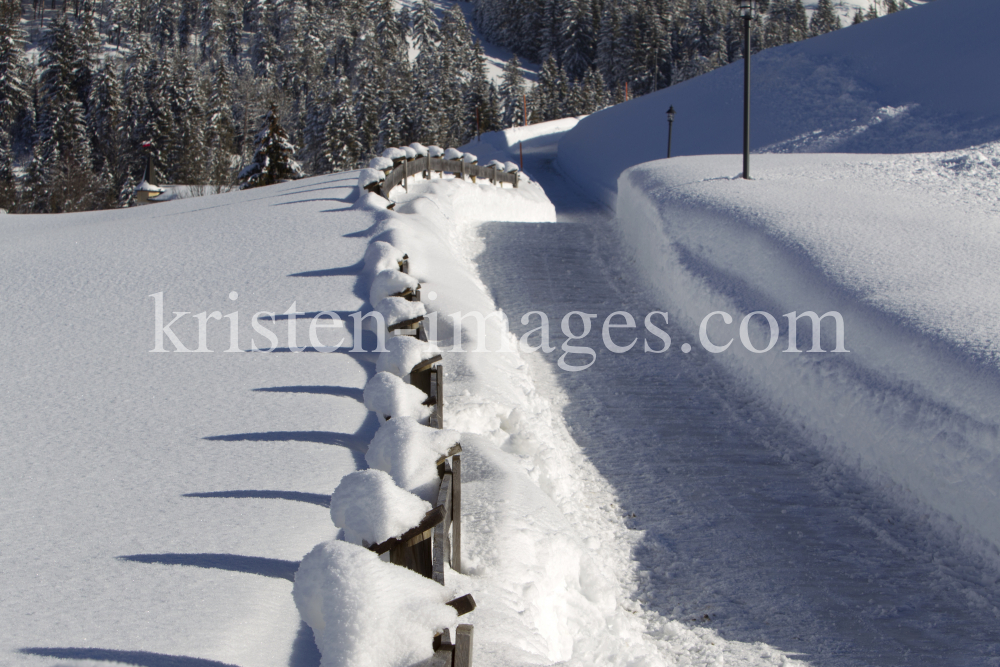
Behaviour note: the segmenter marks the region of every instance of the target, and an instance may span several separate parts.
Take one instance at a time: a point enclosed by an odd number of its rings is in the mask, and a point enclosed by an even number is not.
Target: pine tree
[[[274,184],[284,180],[301,178],[303,174],[301,167],[293,158],[296,148],[289,141],[286,133],[279,124],[276,108],[274,104],[261,121],[262,127],[255,141],[253,161],[242,169],[239,176],[241,182],[240,189],[246,189]]]
[[[361,154],[361,148],[356,138],[357,134],[356,128],[357,122],[353,112],[354,106],[352,98],[349,92],[349,85],[346,78],[340,77],[335,86],[332,98],[333,109],[329,122],[327,123],[325,141],[323,146],[325,155],[333,171],[343,171],[355,168],[358,164]]]
[[[1,0],[0,5],[0,208],[7,210],[13,209],[16,204],[17,195],[14,183],[12,133],[13,125],[20,115],[28,106],[30,101],[26,86],[28,71],[21,46],[23,34],[19,26],[19,4],[12,0]]]
[[[504,127],[511,127],[526,124],[522,111],[522,103],[525,92],[525,83],[518,57],[514,56],[506,63],[504,68],[499,92],[502,111],[502,117],[501,122]]]
[[[92,170],[91,149],[85,118],[84,106],[77,93],[81,47],[75,28],[64,14],[53,24],[46,38],[46,46],[41,58],[39,113],[39,137],[34,149],[29,175],[29,184],[32,207],[36,212],[63,212],[89,209],[100,195],[100,185]]]
[[[773,0],[770,6],[765,33],[765,49],[802,40],[809,36],[808,25],[805,9],[800,0]]]
[[[421,4],[417,7],[413,15],[412,41],[415,48],[422,53],[435,47],[441,40],[439,24],[430,0],[422,0]]]
[[[839,17],[834,10],[832,0],[819,0],[818,5],[810,21],[809,27],[811,35],[818,35],[840,29],[842,25]]]
[[[591,21],[589,3],[578,0],[568,0],[563,19],[561,31],[563,43],[562,57],[561,62],[569,77],[575,80],[580,79],[590,68],[594,62],[596,54],[596,42]]]

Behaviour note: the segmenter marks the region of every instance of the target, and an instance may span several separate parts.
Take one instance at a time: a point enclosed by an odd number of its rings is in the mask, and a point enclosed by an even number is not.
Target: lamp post
[[[744,27],[744,111],[743,144],[743,179],[750,179],[749,163],[750,141],[750,63],[751,43],[750,24],[753,16],[754,0],[739,0],[740,10],[743,19]]]
[[[666,113],[668,118],[668,143],[667,158],[671,158],[672,130],[672,125],[674,120],[675,112],[672,104],[668,109]]]

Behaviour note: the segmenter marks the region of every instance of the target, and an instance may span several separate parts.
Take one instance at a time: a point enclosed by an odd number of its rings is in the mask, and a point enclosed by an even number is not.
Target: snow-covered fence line
[[[395,187],[401,184],[408,190],[408,181],[409,177],[424,173],[429,174],[433,172],[455,174],[464,179],[468,175],[475,183],[476,178],[488,179],[491,184],[498,184],[509,183],[518,188],[518,172],[511,173],[507,171],[499,169],[497,165],[487,166],[482,166],[459,159],[447,160],[442,158],[420,157],[412,160],[404,160],[390,172],[386,176],[380,187],[380,194],[387,199],[390,191]]]
[[[459,433],[443,429],[442,354],[424,332],[419,282],[408,274],[410,258],[389,243],[373,240],[365,254],[365,274],[372,278],[368,298],[382,318],[375,319],[379,341],[375,372],[362,392],[366,407],[377,415],[380,425],[364,456],[369,468],[343,476],[330,500],[331,520],[342,531],[336,540],[319,546],[304,560],[296,579],[296,601],[302,615],[317,636],[325,667],[368,664],[410,667],[415,664],[470,667],[473,627],[467,624],[454,626],[454,619],[475,609],[476,604],[471,595],[456,596],[456,581],[445,581],[447,571],[461,572],[461,449]],[[372,627],[368,636],[360,639],[344,629],[366,623]],[[353,606],[356,590],[366,590],[376,602]],[[373,615],[381,619],[393,618],[393,626],[367,619]],[[344,621],[331,624],[333,617]]]

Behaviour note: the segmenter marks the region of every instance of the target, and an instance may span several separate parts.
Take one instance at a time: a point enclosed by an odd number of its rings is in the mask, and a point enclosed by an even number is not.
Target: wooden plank
[[[472,667],[472,661],[473,626],[468,624],[459,624],[456,630],[456,637],[454,653],[453,667]]]
[[[425,371],[430,370],[433,365],[442,361],[442,355],[435,355],[435,356],[420,362],[411,369],[410,373]]]
[[[407,568],[427,578],[433,578],[432,530],[428,530],[405,541],[400,542],[390,548],[389,553],[391,563]]]
[[[454,608],[459,616],[467,614],[476,609],[476,602],[471,594],[465,595],[450,601],[446,604]]]
[[[438,459],[436,463],[440,466],[446,461],[446,459],[462,452],[462,448],[460,443],[457,443],[449,449],[447,453]]]
[[[422,521],[416,526],[407,531],[397,538],[391,538],[381,543],[369,547],[370,550],[380,555],[387,552],[391,548],[397,544],[405,542],[425,532],[430,530],[439,523],[444,520],[445,513],[444,508],[439,506],[433,509],[427,513]]]
[[[461,554],[461,528],[462,524],[461,517],[461,456],[457,454],[452,457],[452,499],[451,512],[452,534],[452,549],[451,564],[453,571],[462,573]]]
[[[450,539],[449,541],[452,490],[452,475],[446,472],[443,476],[439,489],[437,500],[438,505],[445,508],[445,519],[436,525],[433,531],[432,556],[433,560],[432,571],[432,578],[442,585],[446,584],[444,572],[446,562],[450,561]]]
[[[434,367],[435,373],[435,416],[436,426],[441,429],[445,428],[444,419],[444,372],[442,364]]]
[[[422,315],[421,317],[414,318],[407,320],[391,325],[387,327],[388,331],[393,331],[397,329],[408,329],[415,328],[415,325],[419,323],[424,319]]]

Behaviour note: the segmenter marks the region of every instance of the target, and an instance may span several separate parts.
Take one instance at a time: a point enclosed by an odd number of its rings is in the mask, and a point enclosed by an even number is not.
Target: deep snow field
[[[47,216],[0,215],[0,301],[6,321],[1,377],[0,664],[140,665],[147,667],[406,665],[429,653],[430,632],[457,623],[442,601],[472,592],[476,665],[1000,665],[1000,439],[997,323],[1000,234],[1000,106],[991,66],[1000,54],[988,28],[1000,19],[1000,7],[987,0],[940,0],[873,22],[761,54],[755,62],[753,181],[739,179],[740,63],[593,115],[496,133],[466,147],[480,159],[523,160],[527,177],[517,190],[438,178],[392,192],[396,206],[357,191],[357,171],[126,210]],[[367,407],[365,387],[385,364],[369,331],[354,339],[349,314],[371,311],[377,242],[408,253],[428,311],[438,313],[446,377],[446,427],[462,434],[465,569],[440,590],[372,557],[331,522],[330,496],[345,476],[378,466],[370,444],[387,429]],[[805,320],[790,342],[785,313],[841,313],[844,353],[827,319],[819,352],[787,353],[814,345]],[[771,313],[779,325],[773,349],[757,355],[741,340],[740,322],[751,312]],[[540,345],[530,310],[549,315],[552,351],[517,349],[517,339]],[[310,332],[308,321],[324,310],[346,319],[348,330]],[[748,345],[767,348],[769,332],[761,313],[747,324]],[[665,107],[677,107],[673,158],[665,161]],[[613,311],[630,313],[636,329],[601,327]],[[483,313],[485,325],[447,323],[455,311]],[[345,581],[379,590],[380,595],[339,596]]]

